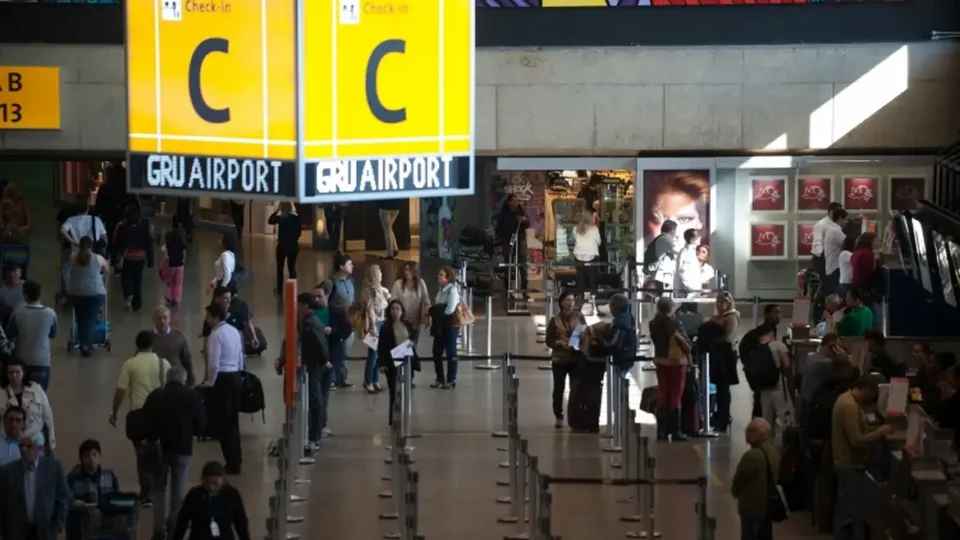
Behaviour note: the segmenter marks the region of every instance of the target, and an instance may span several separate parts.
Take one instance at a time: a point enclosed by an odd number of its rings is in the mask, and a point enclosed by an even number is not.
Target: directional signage
[[[295,65],[294,0],[130,0],[126,1],[130,188],[137,190],[167,192],[171,189],[195,191],[199,195],[222,192],[274,199],[296,197]]]
[[[0,66],[0,130],[57,130],[61,129],[60,68],[54,67]]]
[[[221,0],[214,2],[163,0],[131,0],[127,3],[130,181],[132,190],[157,192],[186,191],[296,200],[307,203],[473,194],[474,64],[474,2],[470,0]]]

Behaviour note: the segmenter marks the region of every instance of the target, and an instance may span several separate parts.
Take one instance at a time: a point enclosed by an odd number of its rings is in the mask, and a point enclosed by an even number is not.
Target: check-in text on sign
[[[474,65],[473,4],[472,0],[227,0],[208,2],[165,0],[128,0],[127,7],[128,42],[129,184],[134,191],[215,193],[316,202],[469,194],[473,192]]]

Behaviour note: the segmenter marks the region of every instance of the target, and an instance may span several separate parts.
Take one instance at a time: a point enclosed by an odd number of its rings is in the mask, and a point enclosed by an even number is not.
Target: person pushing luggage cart
[[[104,257],[95,253],[93,240],[87,235],[80,239],[78,252],[71,255],[69,260],[70,266],[68,291],[73,310],[74,323],[68,340],[67,351],[71,351],[75,347],[79,347],[82,357],[90,357],[94,345],[101,346],[110,351],[110,326],[108,320],[106,279],[110,271],[109,263]]]
[[[58,302],[68,296],[66,289],[70,281],[70,256],[78,252],[80,242],[83,237],[89,237],[92,241],[93,253],[102,256],[106,256],[107,238],[107,231],[101,219],[97,216],[90,215],[86,206],[75,208],[76,214],[66,218],[60,227],[60,233],[64,241],[61,256],[61,292],[57,295]]]

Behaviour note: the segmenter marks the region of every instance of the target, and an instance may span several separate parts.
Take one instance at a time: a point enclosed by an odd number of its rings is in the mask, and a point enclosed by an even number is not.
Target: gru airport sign
[[[128,117],[128,184],[131,190],[151,193],[299,201],[309,203],[473,194],[474,66],[474,3],[470,0],[130,0],[126,1]]]

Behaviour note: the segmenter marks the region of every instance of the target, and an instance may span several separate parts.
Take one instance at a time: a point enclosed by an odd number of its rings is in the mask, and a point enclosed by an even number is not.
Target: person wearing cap
[[[109,496],[120,492],[119,480],[113,470],[101,467],[102,448],[98,440],[88,439],[79,446],[79,463],[67,474],[67,485],[73,500],[72,508],[67,517],[66,527],[67,539],[81,539],[82,518],[89,506],[95,506],[105,500]]]
[[[19,443],[20,459],[0,468],[0,538],[7,540],[56,540],[59,533],[64,530],[66,518],[71,502],[64,471],[59,461],[42,457],[43,445],[37,438],[21,437]]]
[[[189,528],[190,532],[189,540],[211,540],[215,538],[222,540],[251,540],[248,519],[241,494],[237,489],[224,481],[225,467],[217,462],[208,462],[202,469],[201,484],[189,490],[178,515],[171,540],[183,540]]]

